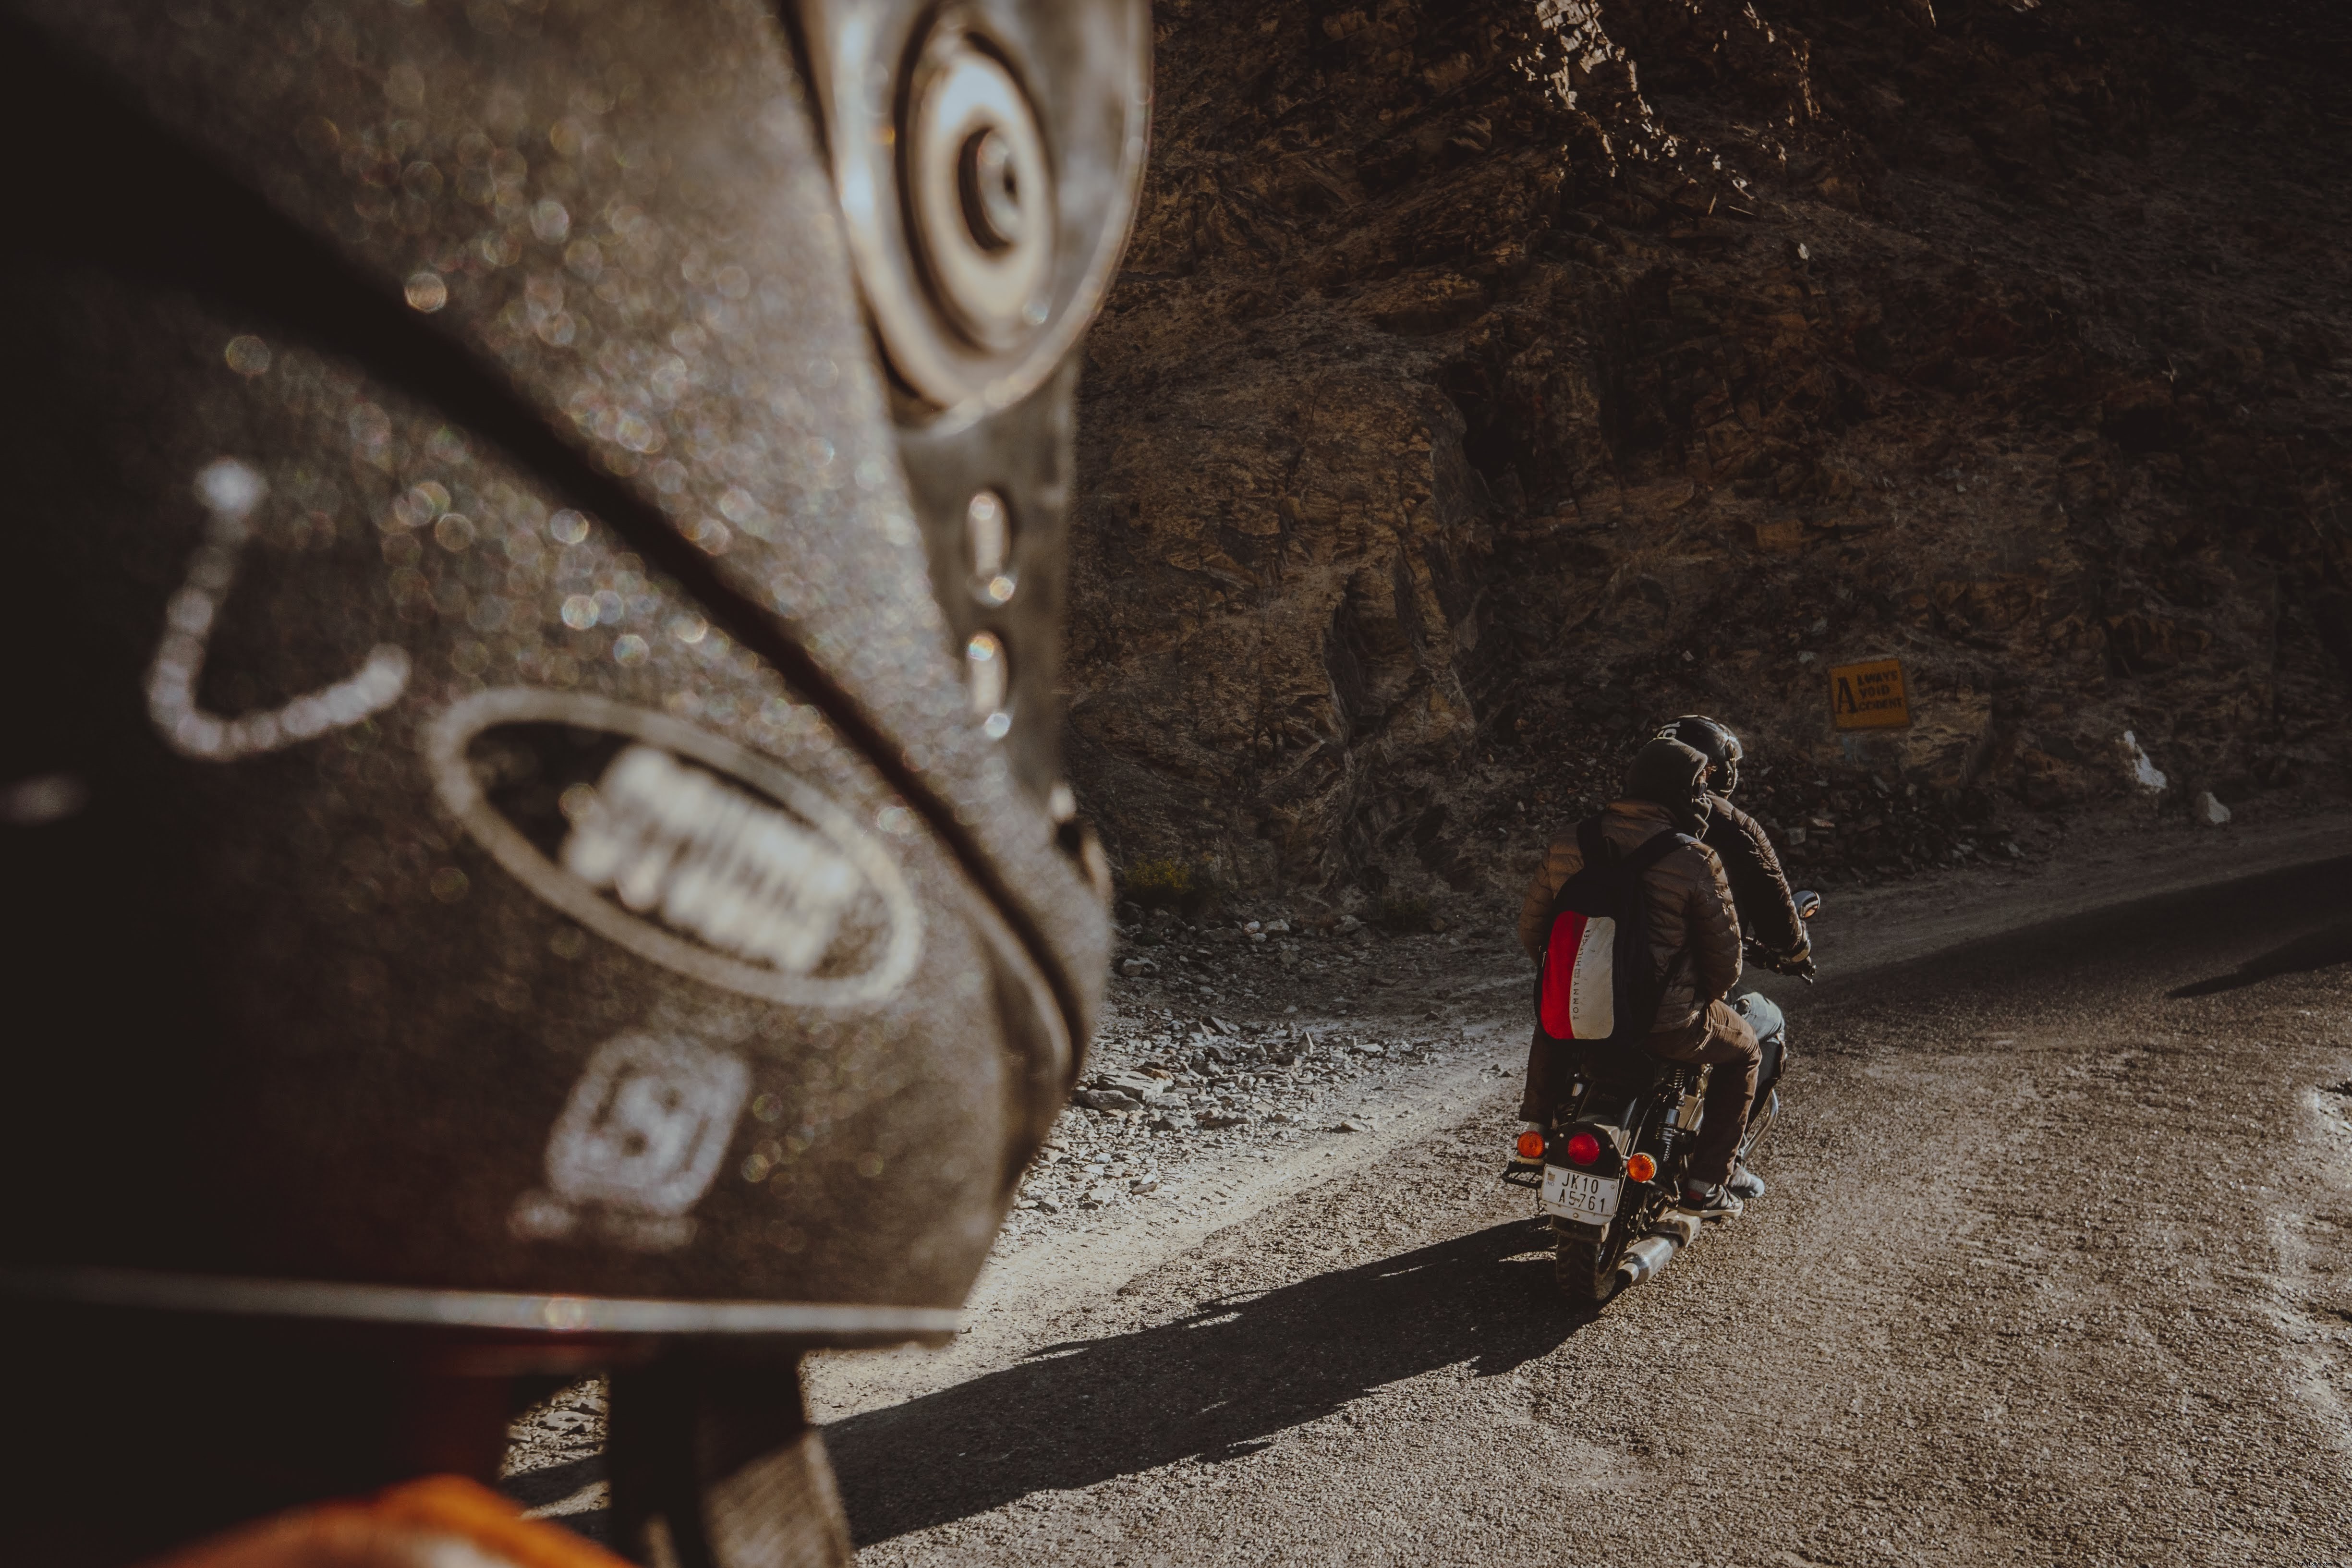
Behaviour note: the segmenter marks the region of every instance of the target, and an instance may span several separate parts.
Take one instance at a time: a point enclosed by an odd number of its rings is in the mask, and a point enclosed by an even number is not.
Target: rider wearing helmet
[[[1650,740],[1633,761],[1619,797],[1600,816],[1601,837],[1619,854],[1629,854],[1661,834],[1681,834],[1685,839],[1642,873],[1648,939],[1659,1001],[1645,1049],[1669,1060],[1715,1067],[1682,1197],[1685,1209],[1702,1215],[1737,1215],[1746,1195],[1760,1195],[1762,1184],[1738,1165],[1736,1153],[1758,1084],[1763,1052],[1744,1010],[1727,1000],[1741,969],[1739,924],[1723,862],[1703,838],[1711,811],[1706,756],[1669,735]],[[1580,837],[1572,831],[1554,840],[1527,889],[1518,925],[1522,946],[1540,963],[1555,898],[1585,864]],[[1528,1129],[1548,1130],[1559,1085],[1558,1044],[1538,1034],[1531,1047],[1521,1113]]]
[[[1731,803],[1745,750],[1737,735],[1724,723],[1704,715],[1685,715],[1670,721],[1656,732],[1659,738],[1677,740],[1707,758],[1708,814],[1703,841],[1720,857],[1747,938],[1765,952],[1775,970],[1786,973],[1811,973],[1809,941],[1779,858],[1762,825]]]
[[[1670,795],[1676,825],[1714,852],[1739,927],[1778,973],[1811,973],[1809,939],[1778,858],[1763,825],[1731,804],[1745,748],[1727,724],[1703,715],[1684,715],[1664,723],[1643,749],[1625,788],[1628,797]],[[1697,1039],[1686,1039],[1687,1026],[1653,1039],[1653,1052],[1684,1061],[1722,1063],[1731,1069],[1715,1074],[1712,1085],[1724,1098],[1719,1109],[1711,1094],[1706,1124],[1711,1131],[1742,1127],[1756,1090],[1759,1046],[1742,1011],[1718,1002],[1706,1010]],[[1761,1196],[1765,1184],[1745,1167],[1731,1162],[1727,1175],[1700,1183],[1685,1198],[1710,1212],[1736,1212],[1741,1200]],[[1563,840],[1555,846],[1529,890],[1522,914],[1522,940],[1532,954],[1539,953],[1541,915],[1572,868],[1559,864]],[[1679,771],[1663,792],[1650,776],[1665,759],[1661,742],[1673,742],[1697,753],[1705,767],[1685,806]],[[1522,1113],[1524,1126],[1540,1131],[1549,1113],[1540,1043],[1531,1055]],[[1736,1115],[1732,1114],[1733,1089],[1745,1080]],[[1694,1172],[1705,1176],[1708,1162],[1701,1160]],[[1736,1136],[1722,1140],[1726,1152],[1736,1145]]]

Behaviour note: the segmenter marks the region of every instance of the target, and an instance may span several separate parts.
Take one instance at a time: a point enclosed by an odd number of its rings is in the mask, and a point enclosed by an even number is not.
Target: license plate
[[[1543,1213],[1565,1218],[1591,1222],[1605,1222],[1616,1215],[1622,1184],[1620,1178],[1605,1177],[1546,1165],[1539,1205]]]

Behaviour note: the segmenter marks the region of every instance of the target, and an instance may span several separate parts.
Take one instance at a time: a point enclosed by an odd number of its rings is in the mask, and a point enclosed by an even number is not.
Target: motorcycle
[[[1644,1052],[1605,1053],[1596,1048],[1563,1063],[1571,1081],[1547,1132],[1523,1132],[1518,1152],[1528,1163],[1541,1160],[1541,1175],[1515,1163],[1504,1181],[1538,1190],[1540,1215],[1550,1218],[1555,1235],[1556,1277],[1566,1297],[1579,1304],[1599,1306],[1623,1288],[1654,1277],[1701,1235],[1703,1220],[1681,1208],[1679,1196],[1701,1118],[1710,1068],[1665,1060]],[[1751,991],[1732,1003],[1755,1030],[1764,1051],[1755,1100],[1737,1154],[1743,1165],[1775,1121],[1781,1102],[1777,1087],[1787,1057],[1787,1025],[1777,1005]],[[1821,906],[1821,895],[1806,889],[1794,895],[1800,919],[1809,921]],[[1812,983],[1814,967],[1808,959],[1783,970]],[[1745,945],[1750,959],[1771,967],[1774,961],[1751,941]]]

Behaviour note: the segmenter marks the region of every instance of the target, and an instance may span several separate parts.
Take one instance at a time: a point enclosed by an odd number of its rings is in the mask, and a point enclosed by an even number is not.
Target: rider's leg
[[[1762,1059],[1756,1093],[1759,1100],[1776,1082],[1785,1060],[1786,1024],[1784,1016],[1778,1005],[1759,993],[1751,992],[1736,998],[1730,1005],[1748,1023],[1761,1045]]]
[[[1548,1131],[1551,1115],[1550,1059],[1555,1048],[1538,1028],[1531,1040],[1520,1110],[1521,1125],[1512,1142],[1511,1167],[1528,1172],[1541,1167],[1541,1158],[1530,1158],[1520,1152],[1517,1136],[1531,1130],[1539,1133]]]
[[[1548,1125],[1552,1107],[1553,1088],[1549,1082],[1549,1070],[1556,1047],[1538,1029],[1531,1038],[1519,1114],[1523,1121],[1540,1126]]]
[[[1683,1062],[1712,1066],[1704,1116],[1685,1179],[1687,1187],[1710,1188],[1723,1184],[1731,1174],[1735,1154],[1754,1098],[1761,1052],[1757,1037],[1745,1018],[1722,1002],[1709,1004],[1703,1035],[1694,1045],[1654,1042],[1651,1048],[1655,1054]]]
[[[1748,1024],[1759,1041],[1767,1040],[1782,1032],[1786,1026],[1785,1016],[1779,1005],[1759,992],[1749,992],[1736,998],[1730,1005]]]

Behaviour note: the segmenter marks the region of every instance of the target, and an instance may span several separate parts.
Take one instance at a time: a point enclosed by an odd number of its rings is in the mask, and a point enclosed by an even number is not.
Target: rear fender
[[[1545,1162],[1585,1173],[1604,1176],[1622,1176],[1624,1163],[1633,1147],[1633,1138],[1626,1128],[1584,1118],[1556,1130],[1547,1141]],[[1600,1159],[1591,1165],[1572,1164],[1567,1156],[1568,1142],[1580,1132],[1591,1134],[1600,1144]]]

